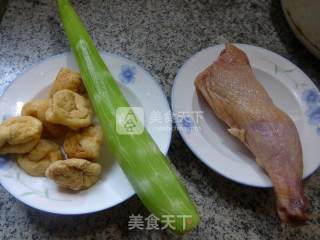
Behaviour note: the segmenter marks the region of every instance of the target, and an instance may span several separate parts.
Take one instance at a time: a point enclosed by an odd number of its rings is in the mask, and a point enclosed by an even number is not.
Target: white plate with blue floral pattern
[[[134,190],[119,166],[109,155],[105,144],[99,161],[103,167],[103,172],[100,180],[94,186],[87,190],[75,193],[63,191],[56,186],[54,182],[44,177],[33,177],[28,175],[16,165],[15,160],[0,156],[0,181],[3,187],[16,198],[30,206],[48,212],[60,214],[82,214],[94,212],[109,208],[118,204],[129,198],[134,194]],[[144,120],[145,126],[163,153],[166,154],[170,145],[172,129],[172,123],[170,118],[160,122],[151,121],[155,115],[171,115],[170,108],[166,98],[157,82],[142,68],[135,63],[123,57],[103,52],[101,54],[124,94],[132,107],[142,107],[144,111]],[[19,115],[23,104],[35,98],[46,98],[49,87],[61,67],[67,67],[72,69],[78,71],[78,67],[71,53],[64,53],[50,58],[33,67],[18,77],[6,91],[5,86],[0,84],[0,93],[4,93],[0,98],[0,121],[10,117]]]
[[[257,165],[252,154],[240,143],[228,133],[225,125],[217,118],[203,99],[199,97],[194,86],[194,81],[197,75],[215,60],[223,49],[225,45],[217,45],[203,50],[195,54],[182,66],[175,79],[172,94],[172,107],[178,129],[185,142],[197,157],[210,168],[230,179],[243,184],[259,187],[271,187],[272,183],[264,171]],[[265,88],[272,98],[275,104],[288,114],[294,121],[299,133],[302,145],[304,166],[303,177],[305,178],[312,174],[320,165],[319,151],[320,141],[320,98],[319,91],[310,79],[295,65],[281,56],[268,50],[262,48],[244,44],[235,44],[247,54],[256,77]]]

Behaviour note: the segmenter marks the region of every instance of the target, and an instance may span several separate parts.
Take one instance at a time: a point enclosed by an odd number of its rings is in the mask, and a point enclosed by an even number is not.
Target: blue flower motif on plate
[[[126,84],[127,85],[134,82],[136,73],[137,71],[135,66],[126,65],[122,65],[120,70],[119,77],[122,83]]]
[[[309,118],[309,124],[314,125],[319,125],[320,123],[320,106],[316,107],[314,107],[313,110],[312,110],[307,114]]]
[[[5,158],[1,157],[0,158],[0,170],[6,170],[9,166],[9,160]]]
[[[304,90],[302,97],[302,99],[306,102],[308,106],[312,106],[318,103],[319,103],[320,99],[320,97],[319,92],[315,89],[309,89],[305,91]]]
[[[194,127],[194,123],[192,118],[188,116],[184,116],[186,117],[182,118],[181,123],[182,129],[188,133],[192,132],[191,131]]]
[[[2,119],[0,119],[0,123],[2,121],[4,121],[12,117],[11,115],[6,114],[2,116]]]
[[[318,90],[314,89],[308,89],[304,91],[302,95],[302,100],[306,102],[307,106],[306,116],[308,117],[308,121],[310,125],[312,125],[317,126],[316,131],[317,135],[319,135],[320,137],[320,95]]]

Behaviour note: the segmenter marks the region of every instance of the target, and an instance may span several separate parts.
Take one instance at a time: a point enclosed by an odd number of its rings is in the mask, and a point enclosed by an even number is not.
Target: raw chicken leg
[[[246,54],[232,44],[227,44],[217,61],[215,62],[199,74],[195,82],[196,87],[204,97],[217,116],[226,123],[229,127],[228,131],[242,142],[255,155],[257,163],[265,170],[272,180],[275,190],[277,198],[277,208],[278,214],[283,221],[288,222],[303,222],[308,218],[306,213],[308,204],[304,196],[301,180],[303,172],[302,152],[299,138],[297,130],[292,120],[273,103],[270,97],[263,87],[256,79],[253,73]]]

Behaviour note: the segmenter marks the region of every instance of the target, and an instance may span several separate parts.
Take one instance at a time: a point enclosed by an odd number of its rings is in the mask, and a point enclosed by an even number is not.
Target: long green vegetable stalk
[[[97,116],[100,121],[109,148],[118,161],[140,199],[148,209],[152,213],[164,223],[170,221],[169,227],[173,230],[179,233],[183,233],[192,229],[199,223],[199,217],[196,209],[189,197],[184,186],[181,183],[170,166],[168,159],[161,152],[146,130],[141,134],[137,135],[128,135],[118,134],[115,127],[125,123],[116,119],[116,112],[119,107],[129,107],[128,103],[122,94],[116,82],[98,52],[91,38],[74,10],[68,0],[57,0],[61,19],[75,57],[80,68],[84,83]]]

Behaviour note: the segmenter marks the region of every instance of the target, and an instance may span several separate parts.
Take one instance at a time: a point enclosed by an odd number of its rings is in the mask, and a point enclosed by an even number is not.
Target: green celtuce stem
[[[102,127],[109,148],[111,152],[118,161],[124,172],[141,200],[151,213],[155,215],[164,224],[168,218],[171,222],[168,227],[176,232],[181,233],[191,230],[196,227],[199,222],[199,217],[196,208],[190,199],[186,190],[179,180],[171,167],[167,158],[161,152],[147,131],[145,129],[142,134],[132,135],[118,134],[116,126],[124,123],[116,119],[116,112],[119,107],[129,107],[129,105],[100,55],[93,42],[68,0],[57,0],[61,19],[75,57],[79,66],[83,80],[94,109]]]

